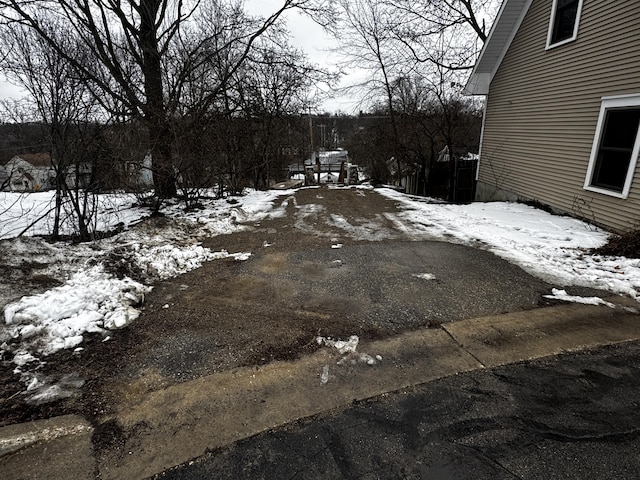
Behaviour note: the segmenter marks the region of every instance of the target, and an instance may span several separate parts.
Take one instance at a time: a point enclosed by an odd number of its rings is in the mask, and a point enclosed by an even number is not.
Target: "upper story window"
[[[630,189],[640,149],[640,95],[603,98],[584,188],[593,191],[621,198],[627,198]]]
[[[579,21],[582,8],[583,0],[553,0],[552,10],[547,42],[547,48],[554,47],[575,40],[577,36]]]

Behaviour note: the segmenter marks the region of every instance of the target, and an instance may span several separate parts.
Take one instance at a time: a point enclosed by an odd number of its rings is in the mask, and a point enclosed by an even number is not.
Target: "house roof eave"
[[[487,95],[490,84],[524,18],[533,0],[504,0],[495,21],[463,91],[466,95]]]
[[[463,95],[487,95],[492,77],[492,75],[488,73],[477,73],[471,75],[465,86],[463,90]]]

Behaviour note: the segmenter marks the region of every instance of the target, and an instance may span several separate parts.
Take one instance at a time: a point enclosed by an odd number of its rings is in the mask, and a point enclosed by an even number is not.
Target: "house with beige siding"
[[[640,122],[640,8],[638,0],[504,0],[495,22],[465,89],[468,94],[486,96],[478,174],[477,200],[533,200],[549,206],[556,211],[572,214],[616,231],[623,231],[640,226],[640,165],[637,161],[640,148],[638,129]]]

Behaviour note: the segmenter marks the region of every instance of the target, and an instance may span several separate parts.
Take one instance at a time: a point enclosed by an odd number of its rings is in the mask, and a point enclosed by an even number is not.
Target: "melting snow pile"
[[[235,222],[256,221],[284,213],[272,210],[271,204],[278,196],[272,192],[252,192],[235,202],[213,201],[205,209],[187,214],[176,206],[167,207],[167,217],[176,217],[170,224],[157,227],[150,223],[92,244],[67,245],[64,250],[50,246],[40,239],[25,240],[16,239],[5,245],[5,253],[18,262],[37,263],[47,267],[41,273],[61,281],[62,285],[39,294],[27,296],[7,305],[4,310],[4,325],[0,327],[0,358],[12,360],[18,373],[40,363],[40,358],[64,349],[78,349],[87,334],[98,333],[106,337],[109,330],[123,328],[139,316],[138,308],[156,281],[171,278],[200,267],[204,262],[226,258],[244,261],[252,255],[247,252],[229,254],[226,250],[215,252],[201,246],[198,240],[201,235],[224,234],[245,228]],[[97,218],[114,217],[103,225],[107,227],[117,220],[127,227],[140,220],[146,210],[125,206],[134,199],[129,196],[118,196],[117,209],[108,195],[98,201],[103,210]],[[10,213],[10,205],[22,205],[23,217],[16,215],[12,224],[31,221],[31,217],[46,208],[50,201],[51,191],[37,194],[19,196],[20,202],[14,201],[11,193],[0,196],[0,206]],[[42,225],[34,224],[29,233],[36,234],[48,233],[48,226],[45,221]],[[15,226],[14,230],[0,233],[7,237],[25,226]],[[29,378],[30,389],[35,389],[34,377]]]
[[[459,205],[434,203],[432,199],[404,195],[389,189],[378,189],[379,193],[397,202],[401,210],[399,214],[386,214],[399,230],[415,240],[440,240],[483,248],[522,268],[529,273],[550,283],[562,286],[574,285],[602,289],[640,299],[640,259],[594,255],[588,253],[589,249],[600,247],[605,244],[609,236],[606,231],[598,230],[575,218],[555,215],[520,203],[494,202]]]
[[[383,359],[379,354],[374,357],[366,353],[361,353],[357,352],[357,348],[359,341],[359,337],[355,335],[351,335],[347,341],[339,340],[334,340],[329,337],[316,337],[316,341],[319,345],[323,345],[334,348],[343,356],[336,364],[341,365],[348,363],[354,364],[359,363],[365,363],[369,365],[374,365]]]
[[[316,342],[320,345],[324,345],[331,348],[335,348],[342,357],[336,364],[341,365],[350,364],[355,365],[361,363],[369,365],[374,365],[383,360],[381,355],[372,356],[366,353],[357,352],[359,337],[356,335],[351,335],[348,340],[334,340],[329,337],[324,337],[320,336],[316,337]],[[329,379],[329,365],[324,365],[320,377],[320,382],[322,386],[327,383]]]
[[[122,328],[140,315],[134,307],[142,303],[145,295],[151,288],[127,278],[118,279],[106,274],[102,266],[95,267],[77,272],[63,285],[37,295],[27,296],[5,307],[4,318],[7,328],[3,333],[4,337],[1,348],[14,354],[13,362],[20,368],[27,363],[37,360],[36,354],[48,355],[64,349],[77,347],[82,342],[84,333],[101,333],[108,329]]]
[[[107,330],[123,328],[139,316],[138,306],[143,303],[145,294],[153,288],[126,277],[121,280],[106,272],[104,266],[100,264],[77,272],[64,284],[40,294],[25,297],[5,307],[4,316],[6,328],[1,333],[0,350],[14,354],[13,363],[18,366],[17,371],[26,364],[38,360],[37,355],[49,355],[63,349],[75,348],[83,342],[85,333],[103,333]],[[247,253],[230,254],[225,251],[213,252],[200,246],[179,247],[171,245],[149,248],[136,244],[128,250],[131,260],[146,279],[153,280],[170,278],[197,268],[205,261],[230,257],[245,261],[251,255]]]
[[[119,247],[115,255],[117,259],[116,263],[128,271],[135,272],[136,277],[152,283],[156,281],[175,277],[200,267],[204,262],[226,258],[233,258],[239,261],[250,259],[251,253],[245,252],[231,254],[224,250],[218,252],[214,252],[207,248],[197,245],[192,245],[184,247],[172,245],[149,246],[139,243],[123,247]]]
[[[544,295],[545,298],[561,300],[566,302],[577,303],[592,305],[603,305],[607,306],[611,308],[615,308],[615,305],[599,297],[588,297],[569,295],[566,290],[553,288],[551,295]]]

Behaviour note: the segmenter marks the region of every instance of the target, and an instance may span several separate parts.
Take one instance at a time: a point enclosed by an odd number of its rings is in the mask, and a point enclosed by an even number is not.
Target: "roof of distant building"
[[[47,167],[51,166],[51,158],[49,154],[44,152],[40,152],[42,153],[24,154],[17,155],[12,158],[20,158],[34,166],[41,167]]]

